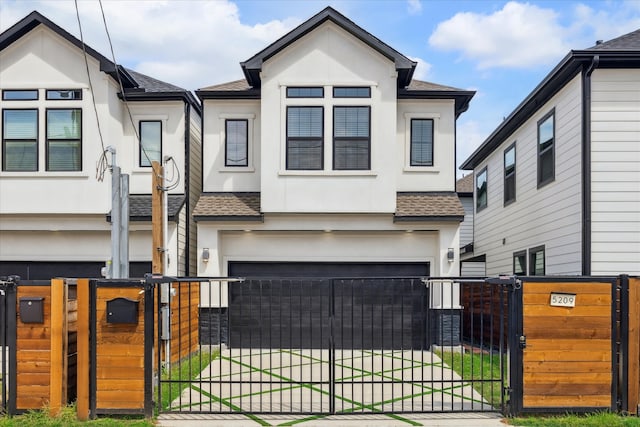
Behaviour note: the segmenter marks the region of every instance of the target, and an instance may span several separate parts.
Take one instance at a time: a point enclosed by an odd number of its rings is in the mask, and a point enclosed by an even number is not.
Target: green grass
[[[594,413],[596,414],[580,415],[537,416],[510,418],[506,419],[510,425],[519,426],[542,427],[636,427],[640,427],[640,418],[636,417],[627,417],[609,413]]]
[[[5,415],[0,417],[0,427],[50,427],[87,426],[112,427],[126,426],[133,427],[152,427],[155,425],[153,421],[144,418],[129,416],[101,418],[84,422],[76,420],[76,408],[74,404],[63,408],[57,417],[50,417],[48,408],[44,408],[40,410],[30,411],[24,414],[11,417]]]
[[[212,352],[208,351],[199,351],[194,353],[177,363],[171,365],[170,367],[163,370],[162,377],[162,381],[171,381],[171,383],[162,383],[161,388],[161,408],[164,410],[168,409],[172,401],[178,397],[184,389],[190,386],[192,381],[215,359],[219,356],[219,349]]]
[[[500,381],[501,375],[500,355],[496,354],[468,353],[462,354],[455,352],[436,352],[446,365],[450,367],[465,380],[497,380],[493,382],[483,381],[474,382],[473,387],[487,402],[497,409],[501,409],[502,397],[502,385]]]

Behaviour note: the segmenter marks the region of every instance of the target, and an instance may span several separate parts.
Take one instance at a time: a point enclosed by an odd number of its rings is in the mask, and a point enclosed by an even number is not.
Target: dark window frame
[[[371,170],[371,105],[333,105],[333,120],[332,143],[332,163],[333,170],[338,170],[342,171],[349,170]],[[368,137],[335,137],[336,130],[335,121],[336,109],[347,109],[349,108],[366,108],[368,112]],[[336,140],[343,141],[367,141],[367,166],[364,168],[336,168]]]
[[[529,249],[529,255],[528,259],[529,263],[529,276],[542,276],[546,275],[546,260],[545,245],[541,245],[533,248]],[[536,268],[535,260],[536,255],[542,251],[542,274],[536,274],[535,268]]]
[[[148,159],[146,155],[144,154],[142,144],[142,129],[143,123],[159,123],[160,127],[160,139],[159,143],[160,147],[160,155],[158,161],[160,163],[162,162],[163,150],[163,139],[162,124],[162,120],[140,120],[138,123],[138,134],[139,138],[138,151],[139,159],[138,166],[144,168],[151,168],[152,166],[153,159]],[[150,163],[147,165],[143,164],[143,160],[148,160]]]
[[[2,108],[2,136],[1,134],[2,141],[2,172],[37,172],[39,169],[39,136],[40,130],[39,128],[40,112],[38,108]],[[6,153],[6,142],[15,140],[13,139],[6,140],[5,136],[5,111],[36,111],[36,136],[35,140],[31,139],[25,139],[20,141],[29,141],[34,143],[36,148],[36,160],[34,169],[24,170],[7,170],[6,163],[7,156]]]
[[[537,189],[541,188],[554,181],[555,181],[555,161],[556,131],[555,108],[554,108],[540,119],[537,123]],[[541,127],[549,118],[553,118],[553,125],[552,132],[553,132],[550,145],[543,150],[541,150],[541,133],[540,131]],[[551,156],[551,175],[546,178],[542,176],[542,159],[549,151]]]
[[[324,86],[291,86],[286,88],[286,97],[289,98],[324,98]],[[295,90],[307,90],[311,91],[316,90],[320,90],[321,94],[317,95],[310,94],[306,95],[300,94],[295,94]]]
[[[435,146],[434,142],[435,132],[435,120],[432,118],[411,118],[410,123],[409,147],[410,155],[410,167],[433,167],[434,165]],[[413,125],[414,121],[431,121],[431,160],[430,164],[418,164],[414,163],[413,150]]]
[[[505,149],[503,153],[503,161],[504,179],[503,183],[504,201],[504,207],[516,201],[517,194],[516,187],[517,156],[516,142],[513,142],[510,146]],[[507,154],[513,149],[513,165],[512,170],[507,170]],[[514,194],[509,194],[507,190],[508,188],[512,188]],[[510,180],[512,181],[511,186],[508,185]]]
[[[62,101],[71,101],[82,100],[82,89],[47,89],[45,92],[45,100]],[[55,93],[57,92],[72,92],[73,96],[66,98],[62,97],[56,98],[58,97],[52,97],[51,93]],[[79,95],[76,97],[75,95]]]
[[[475,202],[476,212],[479,212],[487,208],[488,204],[488,168],[486,165],[479,173],[475,175],[475,188],[476,200]],[[478,178],[484,174],[485,176],[485,195],[486,193],[485,201],[483,205],[480,204],[480,190],[478,187]]]
[[[39,100],[39,90],[37,89],[3,89],[2,92],[2,100],[5,101],[19,102],[24,101],[34,101]],[[35,92],[35,97],[33,98],[8,98],[7,95],[15,92]]]
[[[225,150],[225,167],[249,167],[249,119],[235,119],[231,118],[229,119],[225,119],[225,140],[224,144]],[[236,163],[234,164],[229,164],[228,161],[229,160],[228,155],[228,124],[231,122],[244,122],[246,127],[245,126],[246,132],[244,136],[244,144],[246,152],[246,158],[243,164]]]
[[[527,266],[528,268],[527,259],[527,250],[522,250],[513,253],[513,268],[512,270],[514,275],[526,275],[527,273]],[[522,264],[523,268],[522,272],[516,272],[516,259],[518,258],[522,258],[523,262]]]
[[[45,140],[44,142],[45,146],[45,171],[50,172],[83,172],[83,110],[79,107],[71,107],[69,108],[45,108]],[[80,121],[79,137],[76,139],[54,139],[50,140],[48,134],[49,125],[48,112],[51,111],[75,111],[79,111],[80,115],[79,121]],[[49,162],[49,141],[79,141],[79,168],[71,170],[62,170],[50,169]]]
[[[332,89],[333,98],[371,98],[371,86],[334,86]],[[366,94],[343,94],[337,93],[342,90],[347,91],[353,90],[359,92],[365,90]]]
[[[285,166],[286,170],[302,171],[307,170],[324,170],[324,106],[312,105],[290,105],[286,107],[286,123],[285,136],[286,140],[285,153]],[[321,110],[321,135],[318,137],[289,137],[289,111],[293,108],[316,108]],[[310,141],[319,141],[321,146],[320,153],[320,166],[317,168],[294,168],[289,165],[289,145],[291,140]]]

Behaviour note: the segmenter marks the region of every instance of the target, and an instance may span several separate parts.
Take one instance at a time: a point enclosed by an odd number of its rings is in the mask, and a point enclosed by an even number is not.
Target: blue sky
[[[337,0],[333,1],[299,0],[238,0],[234,1],[174,0],[163,1],[103,0],[106,19],[113,43],[117,62],[141,72],[191,90],[243,77],[239,62],[246,59],[325,7],[332,6],[369,32],[419,63],[415,78],[478,92],[467,111],[458,120],[458,165],[465,159],[571,49],[583,49],[594,45],[596,40],[607,40],[640,28],[640,0],[540,0],[518,1],[476,0]],[[5,30],[33,10],[37,10],[73,34],[79,36],[74,2],[70,0],[23,1],[0,0],[0,32]],[[107,56],[111,56],[97,0],[79,0],[79,10],[86,43]]]

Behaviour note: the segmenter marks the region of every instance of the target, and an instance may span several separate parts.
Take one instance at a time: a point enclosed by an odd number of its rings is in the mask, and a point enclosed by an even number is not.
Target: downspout
[[[592,228],[591,195],[591,88],[591,76],[593,72],[599,65],[599,55],[594,55],[591,63],[586,70],[583,70],[582,87],[583,96],[582,103],[582,119],[583,123],[582,128],[582,275],[587,276],[591,274],[591,250],[592,246],[591,233]]]
[[[186,276],[190,277],[190,247],[191,243],[190,232],[191,213],[190,198],[190,191],[191,187],[190,178],[190,142],[190,105],[187,99],[185,101],[185,150],[185,170],[184,174],[185,192],[185,204],[187,211],[185,229],[185,239],[186,243],[185,252],[185,267],[184,271]]]

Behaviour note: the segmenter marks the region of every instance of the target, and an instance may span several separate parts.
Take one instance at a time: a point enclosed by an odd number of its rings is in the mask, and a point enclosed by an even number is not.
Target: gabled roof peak
[[[324,9],[247,60],[241,63],[244,74],[249,85],[255,88],[261,87],[260,72],[264,62],[327,21],[331,21],[395,63],[398,74],[398,87],[405,87],[409,85],[417,63],[411,60],[362,28],[333,8],[328,6]]]

